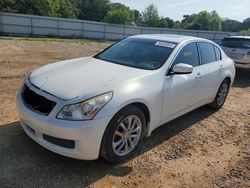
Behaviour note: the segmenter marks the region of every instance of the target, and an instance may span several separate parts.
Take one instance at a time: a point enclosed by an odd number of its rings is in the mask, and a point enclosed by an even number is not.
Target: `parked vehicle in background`
[[[215,109],[220,109],[224,103],[235,76],[235,68],[234,63],[221,49],[216,43],[208,40],[189,36],[169,35],[139,35],[127,38],[111,46],[94,56],[63,61],[44,66],[32,72],[25,80],[23,85],[17,95],[17,103],[22,127],[29,136],[39,144],[52,151],[70,157],[89,160],[97,159],[100,155],[109,161],[116,162],[121,162],[130,158],[145,136],[150,136],[151,132],[159,126],[199,107],[208,104]]]
[[[237,66],[250,68],[250,36],[228,36],[222,40],[221,47],[228,56],[232,59],[233,59],[236,65]]]

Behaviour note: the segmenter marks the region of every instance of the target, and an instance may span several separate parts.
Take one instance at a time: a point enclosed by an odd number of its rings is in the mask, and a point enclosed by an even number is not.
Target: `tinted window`
[[[250,49],[250,39],[244,38],[234,38],[230,37],[232,38],[224,38],[222,41],[221,46],[232,48],[237,48]]]
[[[199,57],[196,43],[191,43],[189,44],[188,44],[182,48],[175,60],[173,64],[173,66],[180,63],[183,63],[191,65],[194,67],[199,65]]]
[[[216,59],[217,61],[221,60],[221,52],[219,48],[215,46],[214,45],[215,56],[216,54]]]
[[[215,52],[212,44],[206,43],[199,43],[199,45],[201,53],[201,60],[202,64],[206,64],[216,61]]]
[[[117,64],[138,68],[144,69],[153,70],[160,68],[165,62],[169,56],[172,52],[176,45],[176,43],[169,42],[150,39],[140,38],[128,38],[117,43],[98,54],[94,57],[105,61]]]

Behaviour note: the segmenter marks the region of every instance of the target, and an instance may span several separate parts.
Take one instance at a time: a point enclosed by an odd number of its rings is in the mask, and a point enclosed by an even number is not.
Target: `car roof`
[[[226,38],[237,38],[246,39],[250,39],[250,36],[244,35],[236,35],[234,36],[235,35],[229,36],[225,37]]]
[[[203,39],[191,36],[180,35],[164,34],[144,34],[140,35],[135,35],[130,37],[133,38],[142,38],[149,39],[162,40],[170,42],[179,43],[184,41],[198,39],[202,40],[206,40],[207,39]]]

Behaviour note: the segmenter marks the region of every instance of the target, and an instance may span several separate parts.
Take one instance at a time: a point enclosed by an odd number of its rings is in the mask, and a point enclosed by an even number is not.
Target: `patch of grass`
[[[75,43],[79,43],[83,45],[86,44],[103,43],[108,43],[106,44],[113,43],[110,41],[99,40],[89,39],[72,39],[58,38],[54,38],[38,37],[40,38],[34,37],[20,37],[4,36],[0,36],[0,40],[19,40],[34,41],[51,42],[58,42]]]

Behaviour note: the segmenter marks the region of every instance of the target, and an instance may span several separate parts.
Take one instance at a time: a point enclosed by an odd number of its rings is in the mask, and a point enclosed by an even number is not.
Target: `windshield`
[[[221,46],[233,48],[239,48],[250,49],[250,39],[240,38],[226,38],[222,40]]]
[[[95,58],[114,63],[123,65],[142,69],[153,70],[160,68],[165,62],[168,58],[175,47],[177,43],[156,40],[140,38],[129,38],[119,42],[108,48],[103,51],[95,56]]]

